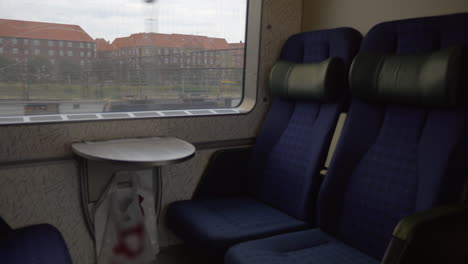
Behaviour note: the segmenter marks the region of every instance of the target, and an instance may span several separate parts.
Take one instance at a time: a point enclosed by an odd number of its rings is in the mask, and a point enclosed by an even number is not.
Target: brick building
[[[228,76],[237,75],[236,79],[242,79],[244,48],[244,43],[229,43],[223,38],[212,38],[204,36],[176,34],[144,33],[137,33],[126,37],[117,38],[111,43],[101,39],[96,40],[98,45],[97,50],[97,57],[102,65],[106,64],[119,68],[121,78],[126,75],[126,82],[135,83],[155,83],[163,85],[176,84],[191,84],[196,85],[200,84],[215,85],[219,83],[219,78],[224,79]]]
[[[83,66],[94,59],[96,55],[96,43],[80,26],[74,25],[14,20],[0,19],[0,56],[4,56],[17,62],[23,61],[35,56],[40,56],[49,60],[52,64],[56,64],[60,59],[66,59],[72,62]]]
[[[98,58],[112,58],[113,60],[138,64],[151,62],[161,67],[191,68],[195,67],[218,66],[216,67],[237,66],[242,67],[243,63],[240,59],[234,66],[232,61],[225,59],[232,54],[239,55],[244,53],[244,43],[228,43],[225,39],[202,36],[175,34],[145,33],[138,33],[125,37],[117,38],[111,43],[101,40],[97,50]]]

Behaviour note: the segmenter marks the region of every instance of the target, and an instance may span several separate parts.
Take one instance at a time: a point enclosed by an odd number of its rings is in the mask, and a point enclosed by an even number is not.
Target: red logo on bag
[[[120,232],[119,235],[118,244],[113,248],[113,252],[118,255],[124,255],[130,259],[134,259],[144,251],[144,228],[142,223],[136,227],[132,229],[125,231]],[[136,242],[136,245],[131,245],[132,242]],[[137,238],[135,239],[132,241],[132,238]]]

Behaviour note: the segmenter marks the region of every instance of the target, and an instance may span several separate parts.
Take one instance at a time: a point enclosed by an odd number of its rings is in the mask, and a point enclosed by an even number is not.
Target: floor
[[[215,260],[206,256],[201,255],[197,250],[188,247],[183,245],[179,245],[161,249],[161,252],[158,254],[156,262],[153,264],[212,264],[210,263],[217,264],[222,264],[222,260]]]

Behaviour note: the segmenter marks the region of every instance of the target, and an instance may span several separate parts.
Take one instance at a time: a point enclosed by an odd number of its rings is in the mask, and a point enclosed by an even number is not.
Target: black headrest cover
[[[455,106],[460,100],[459,96],[463,57],[463,49],[460,47],[453,47],[430,53],[413,55],[393,55],[373,53],[359,53],[355,58],[351,67],[350,74],[350,87],[353,95],[370,102],[413,105],[444,106]]]
[[[317,63],[296,63],[285,61],[278,61],[273,67],[270,74],[270,86],[272,94],[280,97],[298,100],[308,100],[312,99],[324,102],[332,102],[336,100],[343,94],[345,85],[346,77],[344,65],[341,59],[337,58],[331,58]]]

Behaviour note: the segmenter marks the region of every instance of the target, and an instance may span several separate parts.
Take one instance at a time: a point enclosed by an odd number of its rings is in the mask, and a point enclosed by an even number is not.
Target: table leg
[[[162,168],[158,166],[154,167],[153,168],[153,185],[154,195],[155,217],[155,230],[156,235],[155,237],[156,241],[158,240],[159,236],[159,224],[161,211],[162,199]],[[159,242],[157,242],[157,247],[159,248]],[[157,252],[159,252],[158,248]]]
[[[95,240],[95,236],[94,227],[93,221],[89,212],[88,203],[89,205],[88,196],[88,171],[87,166],[88,168],[87,160],[79,158],[79,171],[80,191],[81,189],[80,198],[82,211],[87,228],[88,231],[92,239]]]

